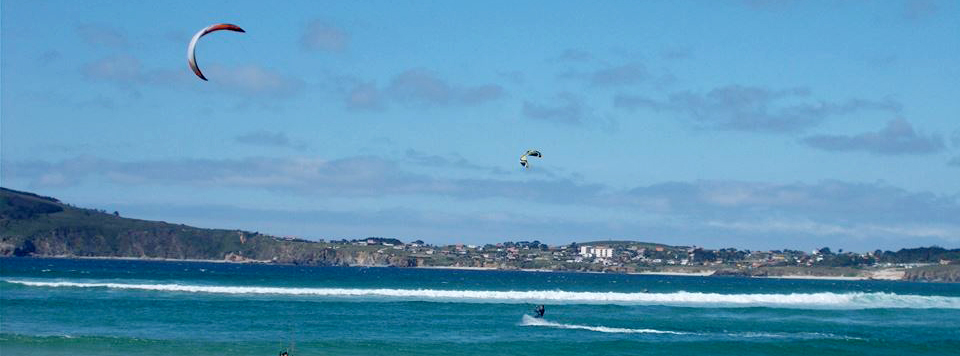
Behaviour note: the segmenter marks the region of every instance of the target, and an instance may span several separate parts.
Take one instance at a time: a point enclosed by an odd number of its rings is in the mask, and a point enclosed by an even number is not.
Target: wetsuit
[[[542,305],[541,305],[536,308],[537,317],[543,318],[542,317],[544,316],[545,310],[544,306]]]

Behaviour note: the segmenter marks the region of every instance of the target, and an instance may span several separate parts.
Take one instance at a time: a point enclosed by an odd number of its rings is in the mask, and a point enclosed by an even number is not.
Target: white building
[[[579,246],[580,248],[580,255],[586,255],[591,254],[591,252],[592,246]]]
[[[598,257],[603,258],[608,258],[613,257],[613,250],[612,248],[602,247],[598,247],[593,249],[593,253]]]
[[[580,255],[590,257],[594,256],[598,258],[608,258],[613,257],[613,249],[605,247],[580,246]]]

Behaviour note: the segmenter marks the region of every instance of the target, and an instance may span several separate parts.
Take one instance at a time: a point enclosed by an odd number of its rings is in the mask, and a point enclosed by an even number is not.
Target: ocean
[[[960,355],[960,284],[866,281],[808,280],[401,268],[315,267],[217,263],[73,259],[0,258],[0,355],[277,355],[285,349],[294,355],[816,355]],[[532,318],[534,306],[542,303],[547,308],[544,319]]]

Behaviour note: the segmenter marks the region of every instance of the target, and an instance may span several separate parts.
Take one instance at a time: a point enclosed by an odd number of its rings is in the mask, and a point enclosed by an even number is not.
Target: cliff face
[[[49,235],[26,238],[5,236],[0,244],[0,256],[73,257],[116,257],[182,259],[221,260],[236,262],[266,262],[318,266],[378,266],[411,267],[417,266],[417,259],[409,257],[365,250],[342,250],[311,243],[278,241],[262,243],[258,246],[244,246],[239,249],[227,250],[198,248],[194,240],[175,234],[166,234],[158,235],[147,233],[133,234],[122,243],[116,243],[115,239],[98,236],[90,237],[85,235],[77,236],[67,233],[54,232]]]
[[[312,249],[298,248],[294,246],[281,246],[280,250],[271,259],[276,262],[304,265],[337,266],[381,266],[404,267],[413,267],[418,264],[415,258],[366,250],[347,250],[328,247]]]
[[[904,280],[917,281],[940,282],[960,282],[960,265],[938,265],[936,266],[927,266],[907,269],[903,278]]]
[[[742,269],[731,268],[719,269],[712,275],[717,276],[733,276],[756,277],[771,277],[794,276],[827,277],[854,277],[863,275],[863,271],[857,269],[845,267],[800,267],[786,266],[784,267],[774,267],[740,268]]]

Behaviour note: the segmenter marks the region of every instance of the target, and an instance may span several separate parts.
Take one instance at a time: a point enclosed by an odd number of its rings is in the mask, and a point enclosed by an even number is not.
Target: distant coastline
[[[786,279],[821,280],[854,281],[867,280],[885,280],[896,281],[901,280],[904,275],[904,270],[900,269],[882,269],[884,270],[872,271],[866,275],[858,276],[836,276],[798,275],[762,276],[747,276],[753,278]],[[510,271],[533,272],[554,272],[577,273],[612,273],[616,274],[617,272],[564,271],[544,269],[504,269],[489,267],[469,267],[447,266],[419,266],[414,268],[433,269],[458,270],[483,271]],[[694,277],[707,277],[714,276],[718,270],[711,270],[700,272],[661,272],[653,271],[627,272],[622,274],[637,275],[671,276]]]
[[[850,281],[869,280],[889,280],[894,281],[901,280],[904,275],[905,271],[901,269],[882,269],[884,270],[872,271],[866,275],[858,276],[836,276],[798,275],[762,276],[748,276],[752,278],[785,279],[824,280]],[[562,271],[543,269],[503,269],[488,267],[468,267],[446,266],[420,266],[414,268],[435,269],[487,271],[511,271],[534,272],[555,272],[578,273],[608,273],[602,272]],[[622,274],[637,275],[673,276],[694,277],[707,277],[714,276],[718,270],[711,270],[702,272],[662,272],[652,271],[628,272]]]
[[[936,246],[888,251],[853,252],[833,251],[826,247],[810,251],[788,250],[751,251],[733,248],[711,249],[695,246],[679,246],[630,240],[607,240],[576,242],[565,245],[550,245],[536,241],[507,241],[480,245],[462,244],[434,245],[418,240],[407,242],[387,237],[370,237],[355,239],[308,240],[296,237],[280,237],[250,231],[200,228],[179,224],[122,217],[121,213],[75,207],[50,197],[0,187],[0,256],[69,258],[221,263],[247,263],[312,266],[353,266],[545,272],[613,273],[647,275],[774,278],[795,279],[858,280],[866,279],[947,282],[960,282],[960,249],[949,250]]]
[[[520,269],[485,267],[455,266],[423,266],[403,267],[376,265],[353,265],[343,267],[390,268],[406,268],[475,271],[514,271],[518,272],[563,273],[616,274],[662,276],[695,277],[721,277],[716,270],[693,272],[671,272],[655,271],[623,272],[573,271],[542,269]],[[243,260],[239,261],[204,259],[184,259],[141,257],[83,256],[60,255],[56,256],[4,257],[9,258],[65,259],[111,260],[165,262],[212,263],[294,265],[289,263],[279,263],[267,260],[263,261]],[[859,276],[784,275],[770,276],[740,276],[738,277],[777,279],[824,280],[847,281],[878,280],[903,281],[905,271],[900,269],[882,269]],[[728,274],[723,277],[730,277]]]

